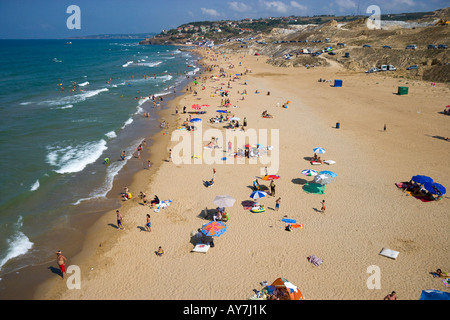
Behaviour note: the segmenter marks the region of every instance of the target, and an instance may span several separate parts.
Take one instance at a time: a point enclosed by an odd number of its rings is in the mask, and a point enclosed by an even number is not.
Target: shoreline
[[[283,198],[284,211],[257,216],[239,212],[239,203],[235,204],[227,234],[218,239],[219,245],[203,257],[189,252],[188,233],[202,222],[200,208],[211,207],[210,196],[230,189],[217,183],[210,193],[199,185],[198,178],[210,175],[211,166],[169,166],[165,161],[170,143],[170,134],[160,140],[159,165],[149,180],[138,172],[129,188],[136,195],[142,190],[162,188],[178,195],[176,204],[163,214],[151,214],[157,225],[144,247],[133,231],[108,237],[116,231],[104,232],[104,226],[115,222],[115,216],[105,214],[92,230],[83,250],[89,257],[80,255],[71,259],[83,266],[87,289],[79,292],[68,292],[62,285],[53,285],[56,280],[51,280],[38,296],[44,299],[109,299],[120,296],[126,299],[171,299],[231,299],[246,299],[259,281],[285,276],[300,287],[307,299],[356,299],[356,295],[364,299],[375,299],[384,293],[364,290],[358,287],[350,294],[339,286],[353,288],[359,282],[364,282],[367,276],[363,267],[376,263],[383,267],[389,287],[399,285],[411,300],[411,288],[407,288],[395,277],[401,264],[400,274],[408,273],[404,266],[411,267],[415,252],[423,253],[429,250],[438,255],[426,258],[435,262],[441,257],[443,270],[449,266],[447,248],[439,253],[441,226],[410,216],[408,210],[416,212],[419,204],[410,198],[401,196],[392,184],[399,179],[406,180],[427,161],[419,155],[410,168],[400,168],[382,156],[384,152],[391,152],[405,134],[402,117],[405,101],[391,110],[395,117],[387,118],[389,132],[395,132],[394,136],[377,137],[373,132],[381,131],[382,125],[367,120],[383,119],[384,114],[361,107],[361,115],[353,115],[351,111],[363,101],[367,104],[375,94],[383,95],[383,104],[389,98],[382,89],[395,88],[396,80],[391,79],[368,98],[345,87],[361,88],[362,77],[333,69],[297,70],[286,70],[263,65],[264,72],[258,71],[249,76],[257,85],[272,92],[271,97],[249,98],[258,101],[248,115],[252,127],[263,129],[267,122],[258,118],[258,109],[269,109],[276,114],[275,120],[279,127],[296,128],[298,115],[305,118],[295,132],[290,132],[288,141],[296,141],[296,149],[286,143],[281,145],[280,153],[283,157],[283,165],[278,189]],[[311,148],[326,141],[335,151],[331,155],[338,164],[321,170],[339,170],[338,186],[330,185],[326,196],[306,196],[301,190],[301,185],[308,181],[290,169],[300,170],[309,166],[304,159],[312,153]],[[293,89],[271,79],[278,77],[287,83],[298,78],[295,71],[317,77],[322,73],[330,75],[345,75],[345,86],[339,94],[341,100],[333,97],[336,93],[326,93],[325,84],[312,84],[302,79],[302,91],[316,89],[324,95],[301,97],[302,93],[293,94]],[[250,188],[241,184],[250,184],[253,170],[245,165],[232,171],[228,167],[220,166],[218,181],[223,180],[227,185],[234,184],[236,193],[248,193]],[[287,214],[300,218],[307,228],[292,236],[297,240],[292,243],[280,229],[282,225],[272,220]],[[386,245],[401,250],[405,260],[392,263],[376,255],[380,245]],[[325,258],[326,264],[316,271],[304,263],[303,256],[311,251]],[[130,201],[122,205],[125,222],[140,220],[136,215],[145,212]],[[322,216],[305,212],[304,207],[313,209],[323,197],[331,204],[331,213]],[[165,260],[153,259],[150,255],[159,242],[166,242],[172,255]],[[142,262],[127,272],[117,288],[110,282],[120,277],[118,273],[130,258]],[[448,205],[439,202],[428,205],[430,218],[441,217]],[[396,161],[407,161],[415,151],[407,145],[401,145],[402,155],[396,155]],[[284,99],[298,99],[286,110],[273,108],[275,101]],[[184,185],[184,181],[191,181],[193,177],[197,178],[190,190],[175,189],[166,179]],[[396,172],[395,176],[381,176],[376,183],[366,185],[362,179],[372,179],[383,172],[383,166],[391,173]],[[355,258],[359,274],[354,278],[355,266],[338,267],[338,264]],[[216,257],[224,258],[223,273],[214,273]],[[170,113],[178,101],[189,98],[184,94],[173,100],[172,108],[166,110],[165,115],[174,121]],[[166,233],[171,228],[176,232],[185,232],[182,240],[172,238]],[[437,234],[425,240],[420,229],[424,224],[427,231],[431,229]],[[205,284],[210,277],[215,277],[223,285],[212,288]],[[172,287],[181,279],[185,281],[173,294],[161,289]],[[417,275],[425,272],[415,265],[413,279],[422,283],[426,282]],[[366,142],[382,147],[376,159],[370,158],[378,153],[366,146]],[[339,199],[343,197],[359,209],[354,211]],[[232,281],[236,273],[248,275],[244,280]],[[421,118],[411,118],[412,123],[424,128]],[[158,286],[157,293],[147,292],[148,284]],[[243,234],[248,223],[252,223],[252,235]],[[430,173],[436,173],[444,165],[432,162],[437,166]],[[339,121],[344,125],[339,131],[332,126]],[[411,135],[418,141],[424,140],[416,131]],[[360,200],[349,197],[358,189]],[[412,95],[418,104],[428,100]],[[352,181],[354,174],[360,174],[361,181]],[[164,279],[165,272],[170,272],[174,279]],[[374,85],[376,80],[366,77],[367,84]],[[339,244],[348,246],[347,252],[341,252]],[[301,258],[288,256],[294,249]],[[441,142],[432,140],[426,150]],[[396,212],[398,217],[391,217],[383,212]],[[297,117],[285,115],[291,108]],[[301,210],[295,205],[299,197],[302,203]],[[448,174],[442,177],[444,186],[449,179]],[[333,276],[322,280],[322,272]],[[351,141],[358,134],[363,140]],[[386,223],[386,219],[394,219],[395,223]],[[256,233],[260,241],[252,241]],[[191,289],[190,293],[183,291],[187,286]],[[368,251],[372,252],[372,256],[363,256]],[[176,126],[170,124],[171,134]],[[252,64],[256,58],[248,56]],[[147,192],[147,197],[152,198],[153,193]],[[436,265],[425,262],[432,269]],[[347,158],[353,154],[353,163]],[[191,201],[185,193],[194,196]],[[207,62],[207,57],[203,57],[201,62]],[[201,265],[203,272],[196,272]],[[335,104],[339,112],[331,108]],[[366,239],[370,229],[370,241]],[[147,258],[138,258],[141,253]],[[238,56],[230,55],[236,61]],[[292,184],[298,191],[292,191]],[[348,230],[345,234],[338,230]],[[283,270],[281,275],[275,270]],[[330,292],[322,292],[330,287]]]
[[[136,202],[139,196],[139,192],[147,189],[147,185],[151,185],[154,176],[161,166],[167,157],[162,155],[168,154],[168,147],[170,143],[170,137],[176,126],[178,119],[173,118],[173,111],[179,100],[186,94],[186,90],[195,80],[183,80],[181,85],[176,88],[177,92],[164,95],[170,99],[165,98],[164,106],[160,109],[155,111],[158,117],[158,121],[165,120],[169,125],[169,129],[162,128],[155,134],[145,139],[146,143],[151,142],[150,145],[146,144],[140,158],[150,160],[152,165],[149,169],[145,168],[135,171],[132,176],[126,178],[131,182],[128,184],[130,191],[134,189],[133,195],[133,199],[126,202],[122,201],[118,195],[119,206],[113,210],[103,211],[98,213],[99,217],[86,233],[81,250],[75,256],[70,258],[70,260],[84,265],[95,259],[95,255],[99,250],[103,252],[110,248],[120,239],[121,235],[110,233],[104,235],[102,231],[105,225],[111,225],[111,222],[115,220],[115,210],[126,211],[128,207]],[[50,290],[55,284],[53,277],[55,276],[50,276],[50,278],[39,284],[36,289],[33,295],[35,300],[41,300],[46,296],[46,292]],[[123,186],[117,184],[123,181],[115,181],[112,189],[107,193],[123,190]],[[196,74],[190,75],[190,79],[202,74],[202,66],[199,65],[200,71]],[[138,176],[145,175],[148,182],[143,184],[143,179],[137,179]],[[199,56],[194,53],[197,59],[195,63],[199,64]],[[152,108],[150,100],[146,102]],[[122,170],[126,171],[125,166]]]

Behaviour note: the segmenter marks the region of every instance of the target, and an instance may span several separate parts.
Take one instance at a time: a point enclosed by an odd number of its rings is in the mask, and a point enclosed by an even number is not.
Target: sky
[[[433,11],[448,6],[449,0],[269,0],[0,0],[0,39],[48,39],[105,34],[159,33],[164,29],[168,30],[190,22],[198,21],[237,20],[248,18],[265,18],[270,16],[275,17],[294,15],[302,16],[323,15],[350,15],[359,14],[368,16],[372,13],[366,13],[366,9],[371,5],[378,5],[382,14],[394,13]],[[79,11],[67,10],[72,5],[78,6]]]

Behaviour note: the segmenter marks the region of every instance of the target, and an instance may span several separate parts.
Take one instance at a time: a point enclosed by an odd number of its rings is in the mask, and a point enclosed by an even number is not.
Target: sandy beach
[[[117,230],[115,211],[105,214],[90,230],[81,254],[69,258],[68,265],[78,265],[81,271],[81,288],[70,290],[58,275],[39,288],[35,299],[52,300],[131,299],[162,300],[246,300],[262,287],[259,283],[284,277],[297,286],[307,300],[382,300],[386,294],[396,290],[399,300],[418,300],[423,289],[450,291],[441,281],[429,274],[439,268],[450,273],[449,196],[445,195],[440,201],[423,202],[403,192],[395,184],[418,174],[429,176],[446,187],[450,186],[449,156],[450,143],[444,139],[450,136],[449,117],[440,113],[449,104],[450,88],[445,84],[390,77],[383,73],[369,74],[349,72],[334,64],[318,68],[277,68],[266,63],[267,57],[222,53],[198,49],[205,67],[214,66],[213,70],[203,72],[198,84],[192,83],[160,113],[170,126],[156,135],[149,149],[153,166],[136,174],[128,187],[134,197],[121,206],[125,230]],[[206,163],[206,149],[201,148],[202,157],[196,159],[183,155],[185,163],[177,164],[178,154],[169,163],[169,149],[174,149],[180,141],[171,141],[189,114],[181,114],[184,105],[189,112],[196,103],[211,105],[202,109],[208,113],[191,116],[200,118],[203,134],[214,128],[221,132],[216,153],[234,162]],[[220,109],[230,111],[229,115],[247,119],[246,131],[273,132],[264,143],[272,146],[265,159],[271,157],[270,166],[255,158],[254,165],[244,158],[235,159],[227,153],[226,124],[208,122]],[[209,221],[204,212],[215,208],[213,201],[217,195],[229,195],[237,200],[228,211],[227,231],[213,240],[215,244],[206,254],[191,252],[195,243],[192,233]],[[262,168],[271,167],[269,174],[279,175],[275,194],[257,200],[267,208],[263,213],[252,213],[240,204],[249,200],[254,179],[267,186],[270,182],[262,180]],[[302,187],[314,178],[302,174],[303,169],[330,170],[338,176],[325,186],[325,194],[307,194]],[[142,190],[150,201],[156,194],[162,200],[171,200],[170,205],[158,212],[144,205],[138,196]],[[322,160],[334,160],[335,164],[311,165],[309,161],[315,147],[325,148]],[[372,265],[380,269],[380,282],[378,288],[367,288]],[[305,227],[286,232],[283,218],[295,219]],[[379,255],[384,247],[400,252],[396,260]],[[324,260],[320,266],[313,266],[306,258],[312,254]],[[398,86],[408,86],[408,95],[396,95]],[[147,214],[151,215],[151,233],[144,230]],[[212,178],[214,168],[215,185],[208,188],[202,182]],[[230,92],[228,97],[218,96],[219,87]],[[334,79],[343,79],[343,87],[333,87]],[[221,67],[227,76],[215,81],[212,77],[220,74]],[[160,245],[166,251],[161,257],[154,254]],[[227,97],[232,105],[227,108],[219,105]],[[322,199],[326,201],[326,212],[320,212]],[[274,117],[264,118],[260,115],[265,110]],[[279,210],[274,210],[277,197],[281,199]],[[321,78],[332,82],[317,82]],[[280,141],[273,140],[276,132]],[[233,142],[233,150],[240,146]],[[186,133],[193,137],[196,131]],[[202,147],[210,141],[205,138]]]

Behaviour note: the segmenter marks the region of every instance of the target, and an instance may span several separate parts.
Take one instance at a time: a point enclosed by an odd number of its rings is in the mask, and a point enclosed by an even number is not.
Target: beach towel
[[[450,287],[450,278],[445,278],[447,279],[443,279],[442,281],[446,287]]]
[[[288,223],[290,223],[295,224],[296,222],[296,220],[294,219],[281,219],[281,221]]]
[[[315,161],[311,160],[310,163],[312,165],[319,165],[322,163]]]
[[[205,253],[209,250],[210,246],[211,245],[206,244],[202,244],[200,243],[196,245],[192,250],[192,252],[196,252]]]
[[[304,227],[304,225],[302,224],[295,223],[290,225],[294,228],[303,229]]]
[[[423,202],[431,202],[436,201],[431,199],[426,196],[422,196],[414,195],[409,191],[406,192],[406,193],[411,196],[422,201]]]
[[[335,161],[331,160],[326,160],[322,162],[326,163],[327,165],[331,165],[337,163]]]
[[[403,188],[401,189],[406,188],[407,188],[409,184],[401,182],[398,182],[394,184],[399,188]]]
[[[307,258],[309,262],[316,266],[320,266],[323,262],[323,260],[314,255],[312,255]]]
[[[383,248],[380,252],[379,254],[386,257],[390,258],[394,260],[397,259],[399,252],[397,251],[386,248]]]

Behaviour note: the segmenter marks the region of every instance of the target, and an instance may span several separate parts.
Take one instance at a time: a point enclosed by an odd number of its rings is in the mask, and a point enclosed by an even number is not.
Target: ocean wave
[[[0,269],[10,260],[26,253],[33,247],[33,244],[26,235],[22,232],[20,230],[23,225],[23,220],[22,216],[18,216],[20,217],[15,225],[16,231],[7,241],[8,245],[8,249],[5,256],[0,262]]]
[[[53,171],[60,174],[71,173],[82,171],[87,165],[95,162],[107,148],[106,145],[106,141],[102,139],[101,141],[91,142],[76,146],[58,147],[47,146],[48,153],[46,159],[47,163],[58,168]]]
[[[88,81],[78,84],[80,86],[84,86],[89,85],[89,82]]]
[[[102,185],[91,192],[87,198],[80,199],[73,203],[73,205],[77,205],[84,201],[88,201],[94,199],[105,198],[108,192],[112,190],[115,178],[126,164],[128,160],[132,158],[132,155],[134,151],[141,142],[141,140],[136,141],[129,147],[125,150],[128,155],[124,161],[110,161],[109,165],[107,166],[105,179]]]
[[[74,105],[70,104],[62,107],[55,108],[58,109],[66,109],[73,108],[73,106]]]
[[[121,66],[125,68],[127,67],[134,63],[134,61],[127,61],[126,63]]]
[[[89,91],[85,91],[82,93],[74,95],[68,96],[54,100],[48,100],[41,103],[39,104],[46,104],[50,106],[70,105],[73,104],[84,101],[89,98],[93,97],[103,92],[106,92],[110,90],[107,88],[103,88],[101,89],[93,90]]]
[[[34,191],[38,189],[40,186],[39,180],[35,180],[37,181],[31,186],[30,191]]]
[[[124,124],[121,128],[122,129],[123,129],[127,126],[129,125],[134,121],[133,118],[129,118]]]
[[[20,105],[28,105],[32,103],[33,102],[24,102],[20,103]]]
[[[109,132],[104,135],[110,139],[116,138],[117,136],[117,134],[113,131],[111,131]]]

